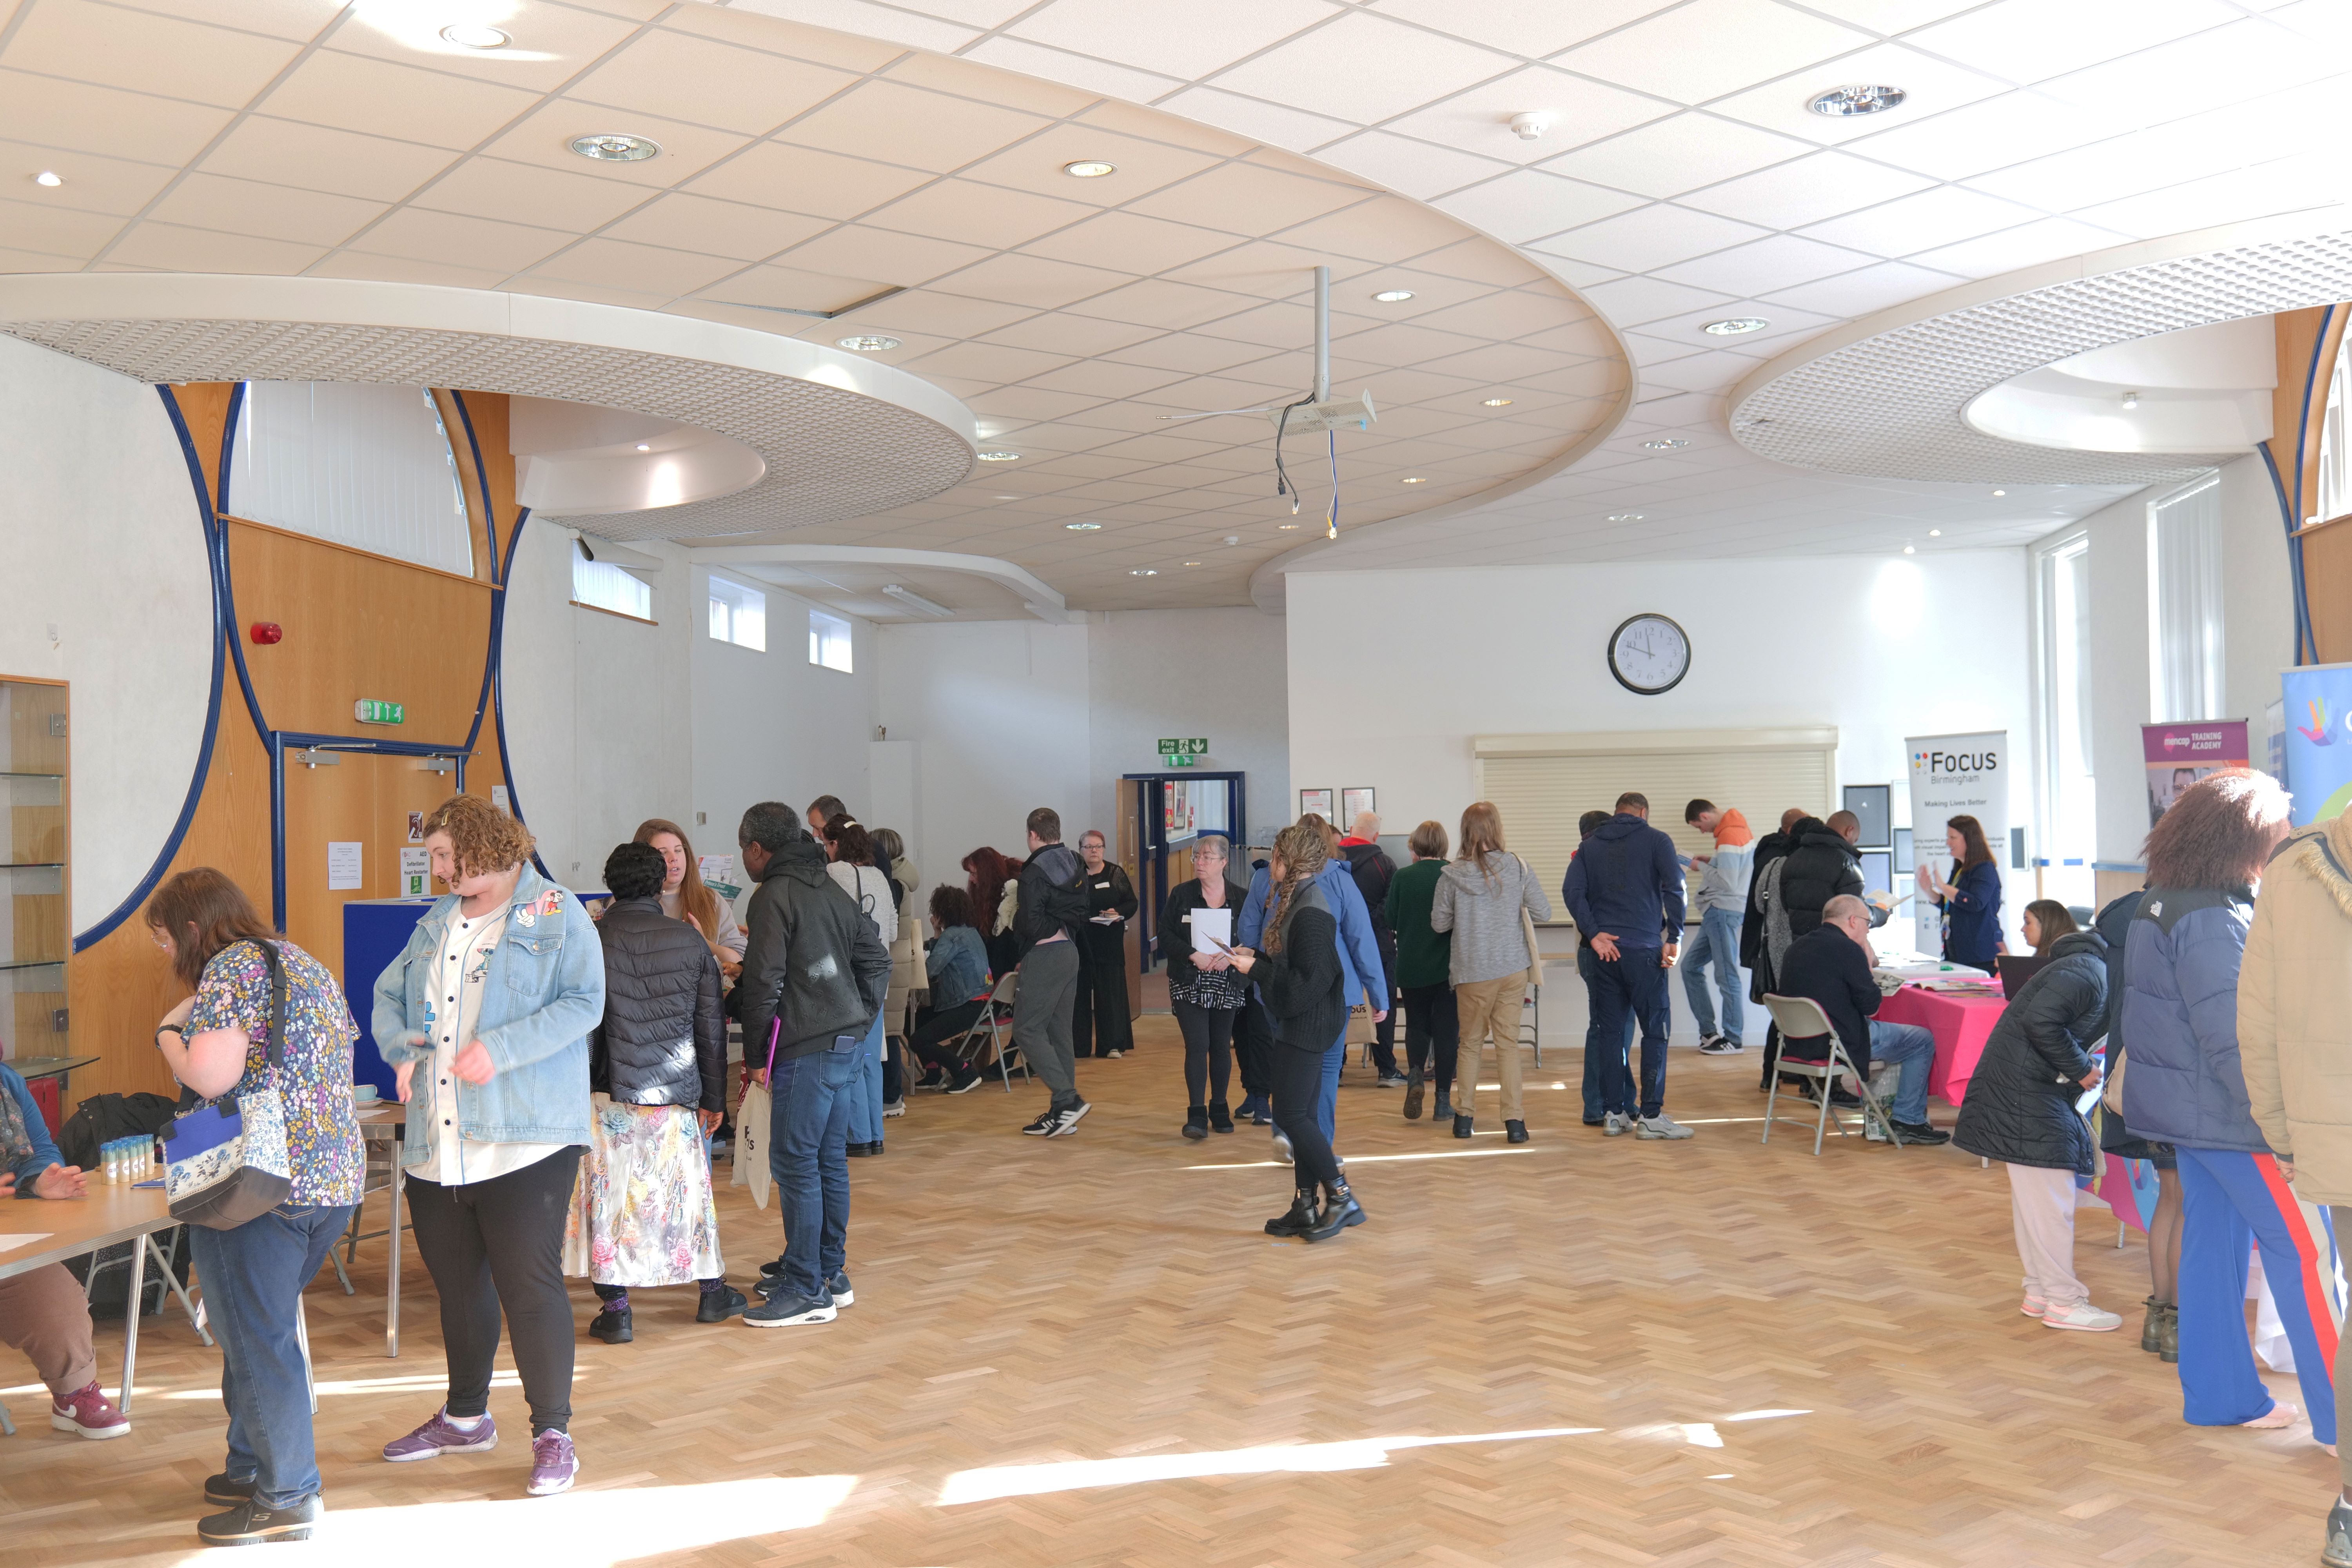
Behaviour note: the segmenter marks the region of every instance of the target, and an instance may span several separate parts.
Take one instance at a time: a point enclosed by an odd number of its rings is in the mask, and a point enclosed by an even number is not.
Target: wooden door
[[[410,815],[426,813],[454,791],[454,773],[428,770],[425,759],[361,752],[333,753],[341,761],[306,767],[289,751],[285,768],[285,796],[288,937],[335,973],[342,972],[342,904],[352,900],[392,898],[402,895],[402,850],[423,848],[408,838]],[[359,887],[331,888],[331,846],[358,844]],[[446,890],[428,882],[431,891]]]

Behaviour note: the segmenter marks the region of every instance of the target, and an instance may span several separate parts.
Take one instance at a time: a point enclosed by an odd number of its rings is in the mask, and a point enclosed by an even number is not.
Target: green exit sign
[[[1187,768],[1195,765],[1195,758],[1188,753],[1174,753],[1168,758],[1169,766],[1179,768]]]
[[[378,700],[358,700],[354,705],[354,718],[361,723],[389,725],[399,725],[404,723],[404,707],[401,703]]]
[[[1177,758],[1205,755],[1209,748],[1207,738],[1160,738],[1158,742],[1158,753],[1164,757]]]

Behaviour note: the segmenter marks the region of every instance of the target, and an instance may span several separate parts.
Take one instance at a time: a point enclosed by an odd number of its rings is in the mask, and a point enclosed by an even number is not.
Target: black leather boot
[[[1318,1221],[1314,1189],[1308,1188],[1296,1191],[1293,1205],[1286,1214],[1265,1223],[1265,1234],[1277,1237],[1307,1236]]]
[[[1347,1227],[1362,1224],[1366,1216],[1345,1180],[1324,1185],[1324,1203],[1314,1223],[1304,1234],[1310,1243],[1329,1239]]]
[[[1217,1133],[1229,1134],[1234,1131],[1234,1124],[1231,1111],[1225,1101],[1221,1099],[1211,1101],[1207,1109],[1210,1131]]]
[[[1466,1140],[1473,1136],[1474,1127],[1474,1119],[1472,1115],[1456,1113],[1453,1119],[1453,1134],[1455,1138]]]
[[[1187,1120],[1181,1130],[1182,1136],[1188,1140],[1198,1141],[1205,1139],[1208,1134],[1208,1115],[1205,1106],[1194,1105],[1188,1109]]]

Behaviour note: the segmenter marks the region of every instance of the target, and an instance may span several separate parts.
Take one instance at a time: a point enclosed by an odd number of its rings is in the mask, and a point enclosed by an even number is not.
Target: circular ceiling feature
[[[1075,521],[1064,524],[1066,530],[1075,531],[1096,531],[1103,528],[1101,523],[1094,521]]]
[[[984,462],[996,463],[1017,461],[1020,457],[1019,453],[1002,449],[982,450],[977,454],[978,459]]]
[[[1689,445],[1688,439],[1680,437],[1653,438],[1640,443],[1645,450],[1670,450],[1683,447]]]
[[[1844,118],[1878,113],[1899,107],[1908,96],[1903,88],[1880,84],[1842,86],[1822,93],[1809,102],[1808,107],[1814,113],[1832,118]]]
[[[501,29],[483,24],[455,24],[440,28],[439,37],[450,44],[474,50],[493,50],[505,47],[512,43],[511,37]]]
[[[1411,300],[1416,296],[1413,290],[1398,289],[1377,292],[1372,297],[1375,302],[1387,303],[1400,303]]]
[[[1768,319],[1745,317],[1720,320],[1705,324],[1701,329],[1706,334],[1717,336],[1733,336],[1751,333],[1767,328],[1769,324]]]
[[[1106,177],[1117,172],[1117,165],[1108,162],[1094,160],[1079,160],[1064,164],[1064,174],[1075,178],[1088,179]]]
[[[881,334],[862,334],[841,338],[836,341],[836,346],[845,350],[860,353],[879,353],[896,349],[901,346],[901,339]]]
[[[588,159],[604,162],[639,162],[657,156],[662,151],[659,143],[649,138],[630,133],[607,132],[584,135],[574,138],[568,143],[571,151]]]

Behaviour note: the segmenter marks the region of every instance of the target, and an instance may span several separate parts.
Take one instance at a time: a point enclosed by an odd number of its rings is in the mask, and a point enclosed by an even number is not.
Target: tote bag
[[[283,1102],[275,1082],[282,1060],[286,982],[281,961],[273,944],[259,942],[270,974],[271,998],[264,1087],[221,1096],[175,1118],[165,1136],[166,1169],[165,1188],[169,1212],[175,1220],[215,1229],[234,1229],[278,1207],[290,1194],[290,1167]]]
[[[749,1187],[756,1205],[764,1211],[768,1205],[772,1183],[769,1152],[772,1094],[766,1079],[771,1075],[782,1020],[772,1022],[765,1072],[755,1078],[747,1071],[745,1089],[736,1113],[736,1136],[730,1185]]]

